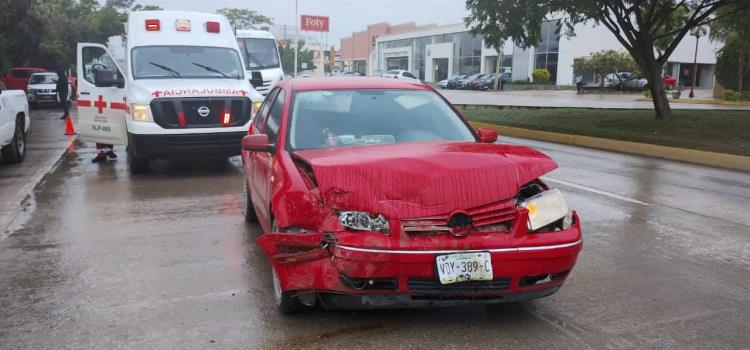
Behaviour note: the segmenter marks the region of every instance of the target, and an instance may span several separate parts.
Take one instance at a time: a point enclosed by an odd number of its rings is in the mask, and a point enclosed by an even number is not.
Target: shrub
[[[732,90],[728,90],[730,89],[724,91],[724,100],[731,101],[738,101],[742,99],[743,98],[742,93]]]
[[[651,98],[651,91],[649,89],[645,89],[643,92],[643,96],[646,98]]]
[[[527,79],[523,79],[525,80],[513,80],[512,79],[511,84],[530,84],[530,81]]]
[[[532,73],[532,75],[534,83],[548,83],[550,80],[551,75],[549,71],[546,69],[535,69]]]

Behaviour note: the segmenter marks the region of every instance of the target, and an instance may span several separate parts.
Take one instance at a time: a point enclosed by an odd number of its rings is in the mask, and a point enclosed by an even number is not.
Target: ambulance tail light
[[[148,31],[159,31],[160,29],[160,21],[157,19],[147,19],[145,22],[145,29]]]
[[[209,21],[207,22],[206,23],[206,31],[210,33],[220,33],[220,24],[219,22]]]

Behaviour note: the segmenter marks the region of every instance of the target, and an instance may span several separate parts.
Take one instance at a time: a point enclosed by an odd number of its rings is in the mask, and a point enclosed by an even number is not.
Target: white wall
[[[431,44],[426,45],[425,62],[425,81],[430,82],[434,82],[433,73],[434,75],[433,66],[433,58],[448,58],[449,61],[448,66],[448,77],[453,76],[453,42],[449,43]]]

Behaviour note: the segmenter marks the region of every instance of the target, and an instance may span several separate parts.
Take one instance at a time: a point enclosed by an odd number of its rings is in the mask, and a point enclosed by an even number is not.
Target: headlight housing
[[[529,231],[536,231],[559,220],[564,218],[568,212],[568,207],[560,191],[556,189],[552,189],[537,194],[518,204],[528,210],[528,227]]]
[[[380,214],[355,211],[342,211],[338,213],[339,222],[346,228],[357,231],[377,231],[385,233],[389,233],[389,227],[387,219]]]
[[[148,104],[133,103],[135,104],[131,104],[129,108],[131,119],[135,121],[148,122],[154,121],[151,114],[150,107]]]

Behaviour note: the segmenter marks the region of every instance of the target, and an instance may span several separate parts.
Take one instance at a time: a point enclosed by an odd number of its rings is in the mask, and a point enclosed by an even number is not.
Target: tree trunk
[[[649,86],[656,114],[656,119],[659,120],[667,119],[671,117],[671,110],[662,79],[660,71],[660,67],[651,67],[648,71],[648,78]]]
[[[739,75],[738,82],[738,87],[737,91],[740,93],[744,92],[743,91],[743,82],[745,78],[744,61],[745,57],[744,52],[739,55],[738,60],[738,71]]]

